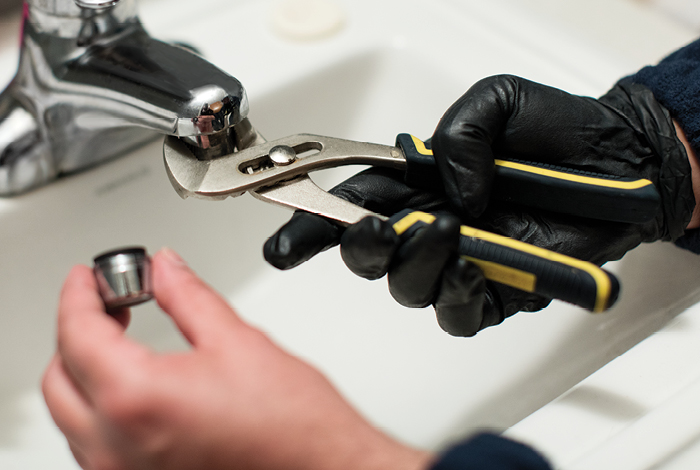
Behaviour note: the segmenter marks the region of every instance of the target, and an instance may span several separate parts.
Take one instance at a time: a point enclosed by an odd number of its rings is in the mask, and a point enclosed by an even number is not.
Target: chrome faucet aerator
[[[150,141],[159,135],[171,135],[183,138],[200,158],[209,158],[231,151],[247,137],[237,136],[234,128],[249,129],[247,96],[241,83],[188,48],[159,41],[149,36],[139,20],[135,0],[27,0],[18,73],[0,96],[0,196],[12,196],[46,184],[62,174],[72,173],[111,159]]]
[[[134,306],[148,301],[152,299],[151,263],[145,249],[141,247],[128,247],[104,253],[94,258],[94,271],[100,294],[107,309],[113,309]]]

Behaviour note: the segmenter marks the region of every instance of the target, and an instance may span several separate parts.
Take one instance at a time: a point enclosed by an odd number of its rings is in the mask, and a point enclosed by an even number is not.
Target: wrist
[[[359,432],[352,436],[347,433],[342,433],[337,436],[340,446],[336,448],[337,452],[326,454],[323,462],[316,461],[322,465],[311,465],[311,467],[326,470],[332,469],[339,470],[354,470],[358,469],[369,470],[428,470],[436,457],[431,453],[402,444],[375,428],[368,425],[364,432]]]
[[[384,440],[391,441],[376,449],[375,453],[365,453],[358,465],[352,465],[353,469],[362,468],[368,470],[385,470],[389,469],[404,470],[428,470],[436,459],[432,453],[420,450],[403,445],[384,436]]]
[[[674,119],[674,124],[678,138],[685,148],[688,159],[691,169],[691,175],[693,191],[696,203],[693,213],[692,217],[686,228],[687,229],[694,229],[700,227],[700,204],[697,203],[700,199],[700,164],[698,163],[698,159],[683,130]]]

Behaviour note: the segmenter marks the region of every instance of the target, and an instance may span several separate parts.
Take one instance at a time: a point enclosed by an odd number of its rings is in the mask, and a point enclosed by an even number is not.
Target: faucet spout
[[[245,90],[239,81],[187,48],[153,39],[146,31],[137,17],[135,0],[75,0],[83,7],[79,7],[71,0],[28,0],[25,9],[24,29],[18,73],[0,96],[0,196],[12,196],[45,184],[62,174],[75,172],[118,156],[161,135],[179,136],[192,146],[216,155],[216,147],[228,152],[235,144],[234,127],[246,119],[249,107]]]

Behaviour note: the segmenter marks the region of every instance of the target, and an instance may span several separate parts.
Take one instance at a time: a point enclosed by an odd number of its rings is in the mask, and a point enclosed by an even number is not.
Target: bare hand
[[[169,315],[193,348],[188,353],[157,354],[123,335],[130,316],[127,310],[113,316],[106,315],[90,268],[75,266],[66,280],[60,302],[58,320],[58,350],[43,378],[43,391],[54,420],[65,435],[77,460],[85,470],[156,469],[320,469],[427,468],[431,455],[401,445],[377,430],[357,414],[318,371],[277,347],[267,336],[243,322],[223,299],[195,275],[172,250],[164,250],[153,256],[154,292],[160,307]]]

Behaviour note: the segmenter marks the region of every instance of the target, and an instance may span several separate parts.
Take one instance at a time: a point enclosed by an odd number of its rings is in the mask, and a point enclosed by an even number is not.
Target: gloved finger
[[[379,279],[387,273],[393,257],[401,242],[400,238],[393,228],[392,224],[375,217],[367,217],[358,223],[347,228],[341,238],[341,255],[348,268],[356,275],[371,280]]]
[[[371,211],[390,216],[407,208],[431,212],[443,207],[445,203],[445,198],[443,192],[432,192],[410,186],[405,183],[403,171],[386,168],[375,167],[361,172],[341,183],[328,192],[342,198]]]
[[[355,175],[328,191],[334,195],[375,212],[386,215],[391,215],[407,207],[429,211],[444,205],[444,196],[410,187],[403,182],[403,172],[385,168],[371,168]],[[298,211],[290,221],[278,230],[264,245],[263,253],[266,260],[278,269],[291,269],[310,259],[317,254],[338,244],[343,230],[334,224],[318,216]]]
[[[536,312],[548,306],[551,301],[551,299],[532,293],[523,291],[503,284],[487,281],[485,291],[485,295],[483,303],[481,324],[479,330],[502,323],[505,319],[519,312]]]
[[[482,271],[478,266],[462,257],[458,257],[446,266],[442,276],[438,297],[434,305],[439,326],[446,332],[453,336],[469,337],[475,335],[482,327],[483,314],[486,289],[486,282]]]
[[[435,304],[437,320],[442,329],[453,336],[471,336],[488,327],[500,324],[508,317],[520,311],[532,312],[540,310],[548,305],[552,300],[534,294],[525,292],[497,283],[485,281],[480,269],[471,263],[462,260],[446,268],[439,296]]]
[[[505,85],[491,77],[477,82],[458,100],[449,108],[438,124],[432,138],[432,148],[449,202],[459,214],[475,218],[483,213],[488,203],[495,171],[492,145],[503,128],[510,114],[510,93],[501,92]]]
[[[294,213],[291,219],[266,241],[263,248],[263,254],[266,261],[276,268],[284,270],[293,268],[310,259],[317,254],[338,244],[342,231],[340,227],[322,217],[306,212],[299,211]]]
[[[448,262],[456,255],[460,233],[460,221],[453,215],[444,215],[439,217],[431,224],[419,231],[398,249],[388,275],[389,289],[395,300],[406,307],[421,308],[432,304],[436,297],[443,271]]]

